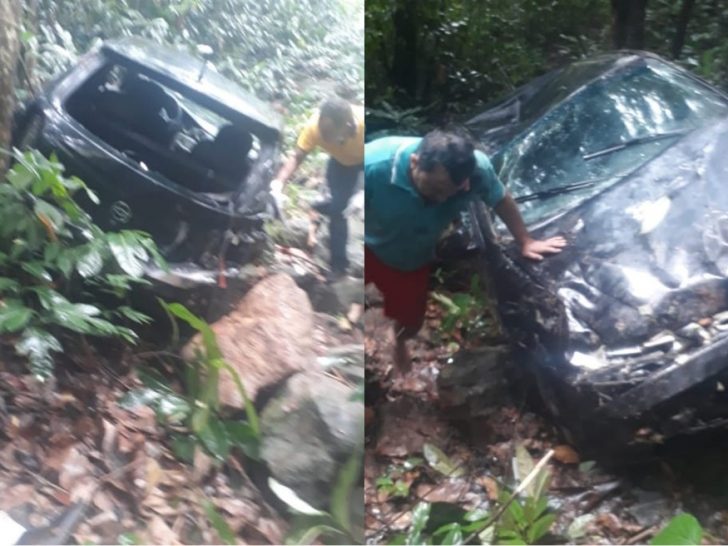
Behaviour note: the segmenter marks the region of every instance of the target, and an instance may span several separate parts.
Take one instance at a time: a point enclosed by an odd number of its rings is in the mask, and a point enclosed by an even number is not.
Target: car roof
[[[207,108],[231,119],[236,119],[247,125],[253,125],[252,129],[262,137],[271,140],[279,138],[282,128],[282,117],[256,97],[250,94],[208,66],[200,81],[199,77],[204,61],[182,51],[163,46],[137,37],[130,37],[123,39],[105,42],[102,48],[103,55],[122,64],[131,65],[139,71],[151,75],[160,82],[172,89],[192,98]]]

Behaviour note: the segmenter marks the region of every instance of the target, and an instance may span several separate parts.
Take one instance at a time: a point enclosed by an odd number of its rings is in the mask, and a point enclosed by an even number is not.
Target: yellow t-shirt
[[[346,166],[352,166],[362,164],[364,155],[364,145],[365,119],[363,106],[351,106],[356,126],[356,134],[340,145],[335,143],[328,143],[323,141],[318,128],[319,114],[318,109],[310,118],[300,133],[297,142],[297,146],[306,152],[311,152],[315,147],[319,146],[338,162]]]

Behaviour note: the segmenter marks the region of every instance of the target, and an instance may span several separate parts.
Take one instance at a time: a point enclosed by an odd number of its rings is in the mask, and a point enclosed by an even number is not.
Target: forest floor
[[[430,302],[425,326],[413,343],[413,371],[403,380],[393,381],[389,323],[375,301],[365,312],[367,384],[367,423],[365,481],[367,543],[374,544],[401,541],[413,528],[414,507],[423,502],[431,503],[430,519],[438,519],[438,526],[458,520],[465,511],[492,510],[503,488],[511,490],[519,483],[514,477],[516,446],[523,445],[536,462],[553,448],[554,455],[547,465],[553,479],[547,492],[549,509],[557,516],[549,532],[538,543],[617,544],[646,543],[676,514],[684,511],[695,515],[704,527],[704,543],[726,543],[728,539],[728,446],[724,439],[692,444],[648,463],[615,469],[582,459],[575,448],[565,443],[551,418],[529,408],[524,402],[509,394],[486,415],[467,419],[460,415],[456,421],[440,395],[437,380],[447,366],[452,366],[451,354],[440,340],[441,311],[435,302]]]

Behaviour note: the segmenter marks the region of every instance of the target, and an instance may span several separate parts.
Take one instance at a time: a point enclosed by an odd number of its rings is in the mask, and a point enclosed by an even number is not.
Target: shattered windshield
[[[605,78],[595,81],[569,100],[555,108],[497,155],[494,162],[501,178],[516,198],[542,194],[544,199],[527,199],[520,205],[524,218],[530,223],[547,217],[603,190],[631,171],[659,154],[678,140],[682,134],[728,114],[728,105],[722,96],[683,73],[657,60],[647,59]],[[598,180],[596,184],[584,184],[575,191],[558,192],[561,187],[573,188],[576,183]],[[606,150],[610,153],[594,154]]]

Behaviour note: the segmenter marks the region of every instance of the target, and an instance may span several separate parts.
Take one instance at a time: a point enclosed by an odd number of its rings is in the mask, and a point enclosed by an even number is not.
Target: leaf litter
[[[414,369],[406,380],[394,379],[388,332],[392,325],[382,314],[380,300],[370,296],[364,317],[366,337],[364,343],[367,369],[365,486],[367,542],[384,543],[404,532],[411,538],[418,527],[416,519],[423,502],[431,504],[430,518],[450,513],[438,525],[456,521],[465,513],[484,513],[493,509],[504,489],[512,491],[523,476],[546,454],[554,451],[547,465],[551,480],[530,483],[529,491],[544,489],[557,516],[548,539],[552,543],[595,544],[626,544],[649,541],[679,511],[692,512],[708,531],[703,538],[704,543],[724,543],[728,541],[728,512],[723,507],[722,494],[728,484],[723,478],[728,464],[716,454],[724,451],[689,444],[687,457],[681,454],[644,465],[609,470],[592,460],[585,460],[577,448],[564,440],[552,419],[529,408],[521,399],[509,392],[505,404],[500,402],[486,413],[463,418],[439,398],[437,379],[456,351],[455,338],[444,338],[439,330],[442,319],[436,305],[429,304],[424,328],[410,344]],[[420,464],[405,470],[406,462],[420,457]],[[453,471],[462,477],[452,478]],[[699,466],[704,475],[696,474]]]
[[[24,541],[32,543],[125,543],[182,544],[231,542],[231,537],[238,543],[280,543],[287,526],[282,517],[268,508],[257,487],[245,475],[242,465],[216,464],[204,453],[195,456],[194,465],[181,462],[172,451],[168,428],[160,425],[154,410],[142,403],[125,408],[118,403],[124,396],[143,387],[133,369],[119,362],[106,364],[116,370],[127,370],[124,375],[104,373],[105,366],[98,366],[89,371],[71,367],[58,369],[55,391],[44,390],[29,376],[19,374],[12,353],[0,360],[0,418],[3,430],[0,442],[0,509],[29,531]]]

